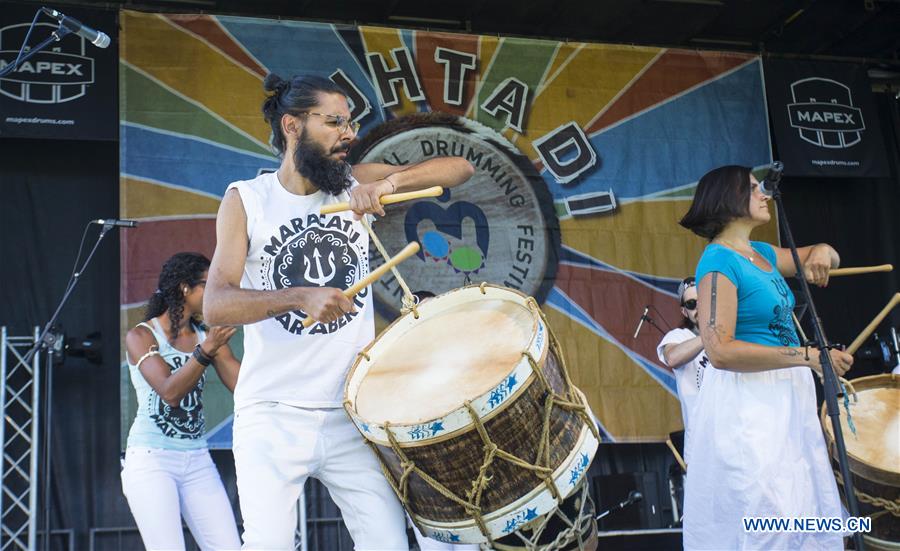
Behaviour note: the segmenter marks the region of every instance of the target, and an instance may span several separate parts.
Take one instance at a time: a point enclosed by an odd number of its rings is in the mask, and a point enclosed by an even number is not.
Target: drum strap
[[[407,284],[400,274],[396,267],[392,267],[391,270],[403,291],[402,304],[404,310],[411,310],[417,320],[419,316],[416,306],[416,300]],[[372,241],[384,259],[386,260],[390,258],[379,238],[377,236],[367,219],[367,216],[363,216],[360,221],[369,234]]]

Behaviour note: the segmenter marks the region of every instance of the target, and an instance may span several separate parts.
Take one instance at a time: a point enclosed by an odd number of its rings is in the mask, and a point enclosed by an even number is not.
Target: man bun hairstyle
[[[272,132],[272,147],[279,156],[285,154],[286,140],[281,130],[281,120],[284,114],[298,115],[314,108],[320,103],[319,94],[339,94],[347,97],[346,91],[329,79],[317,75],[294,76],[289,79],[285,79],[274,73],[269,73],[263,83],[264,89],[268,94],[262,105],[262,111],[265,121],[270,125]]]

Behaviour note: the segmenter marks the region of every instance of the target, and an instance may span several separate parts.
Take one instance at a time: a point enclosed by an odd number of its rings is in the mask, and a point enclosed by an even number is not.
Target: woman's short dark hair
[[[731,165],[717,168],[704,175],[699,182],[691,206],[679,223],[696,234],[711,240],[732,220],[749,215],[750,183],[750,168],[741,166]]]
[[[287,80],[274,73],[269,73],[266,77],[263,85],[265,90],[272,93],[263,101],[262,110],[265,120],[270,124],[272,131],[272,145],[279,157],[285,152],[286,142],[281,130],[281,120],[284,114],[297,114],[305,112],[319,104],[321,93],[347,95],[345,91],[330,79],[314,75],[294,76]]]

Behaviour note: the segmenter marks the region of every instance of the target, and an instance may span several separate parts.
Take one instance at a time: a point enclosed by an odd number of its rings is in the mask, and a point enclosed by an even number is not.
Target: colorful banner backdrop
[[[214,246],[214,214],[227,184],[278,166],[269,146],[269,129],[260,115],[265,74],[315,74],[331,78],[347,89],[354,118],[363,125],[353,159],[403,164],[442,155],[463,155],[477,168],[473,179],[438,198],[393,206],[375,228],[390,252],[415,239],[423,244],[423,253],[400,266],[411,287],[439,292],[484,280],[513,287],[538,298],[560,340],[576,384],[585,392],[607,438],[619,441],[659,440],[682,426],[673,376],[658,362],[654,348],[662,336],[646,323],[638,338],[631,337],[645,304],[656,308],[653,317],[662,328],[681,322],[675,292],[679,279],[693,272],[704,242],[676,225],[688,205],[699,176],[724,163],[758,167],[771,161],[760,60],[747,55],[477,36],[228,17],[155,15],[124,11],[121,17],[121,215],[145,222],[122,238],[122,331],[138,321],[142,305],[154,289],[161,262],[175,251],[197,250],[210,254]],[[382,328],[400,306],[398,285],[390,276],[372,286]],[[212,445],[229,445],[229,420],[207,413]],[[207,404],[227,412],[227,393],[210,383]],[[756,237],[775,241],[774,223]],[[373,251],[374,266],[384,261]]]
[[[845,177],[890,177],[885,148],[866,66],[862,65],[804,60],[769,59],[765,63],[765,75],[768,104],[780,160],[784,163],[785,173],[792,176]]]
[[[116,86],[116,46],[105,49],[98,48],[74,33],[52,43],[0,80],[0,137],[100,140],[115,140],[117,117]],[[14,63],[27,37],[39,5],[5,3],[0,15],[0,69]],[[66,14],[108,34],[115,45],[117,26],[115,12],[84,9],[73,6],[65,10]],[[59,26],[58,21],[42,13],[28,38],[26,52],[50,36]]]

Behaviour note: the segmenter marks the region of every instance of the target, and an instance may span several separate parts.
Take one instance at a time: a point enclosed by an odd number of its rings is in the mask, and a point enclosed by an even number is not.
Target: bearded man
[[[370,287],[349,300],[341,292],[369,273],[369,236],[359,218],[371,213],[385,215],[379,199],[383,195],[417,190],[436,185],[451,187],[465,182],[475,171],[469,162],[459,157],[434,158],[414,165],[360,164],[352,167],[344,160],[360,126],[351,119],[346,94],[330,80],[313,76],[299,76],[286,80],[270,73],[263,86],[270,93],[261,109],[272,130],[272,144],[283,160],[277,172],[230,184],[220,207],[216,223],[217,243],[209,272],[204,303],[204,317],[211,325],[244,325],[244,355],[235,393],[234,435],[233,446],[246,549],[293,549],[297,499],[308,476],[322,481],[339,507],[357,549],[408,549],[403,512],[376,459],[341,407],[344,379],[358,352],[374,339],[374,314]],[[348,200],[353,212],[319,215],[321,206]],[[317,321],[307,329],[301,325],[307,315]]]

